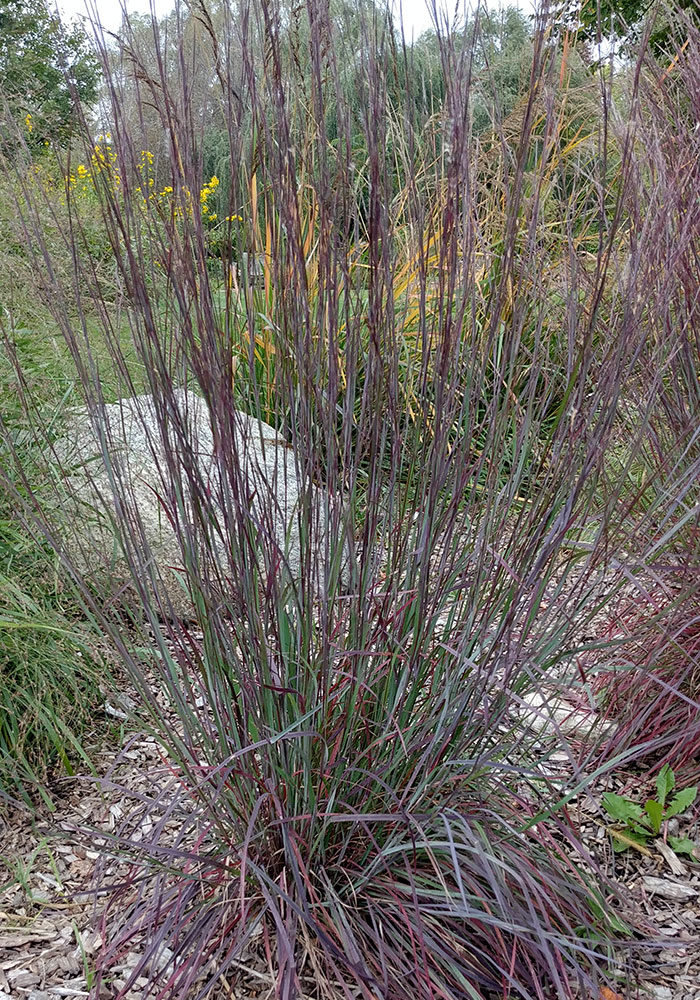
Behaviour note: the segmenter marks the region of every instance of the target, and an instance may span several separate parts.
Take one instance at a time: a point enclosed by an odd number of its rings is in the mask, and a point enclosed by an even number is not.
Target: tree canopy
[[[68,141],[75,127],[74,94],[88,106],[96,101],[99,75],[97,60],[82,29],[75,25],[64,27],[57,14],[51,12],[45,0],[0,0],[0,92],[14,119],[24,120],[29,145],[34,146],[49,141]]]
[[[577,18],[579,36],[589,40],[595,40],[599,37],[614,36],[635,41],[647,16],[653,17],[649,41],[652,50],[657,54],[673,47],[682,24],[670,19],[668,7],[653,0],[581,0],[580,4],[566,3],[565,8],[568,14]],[[698,0],[678,0],[674,13],[679,9],[698,20]]]

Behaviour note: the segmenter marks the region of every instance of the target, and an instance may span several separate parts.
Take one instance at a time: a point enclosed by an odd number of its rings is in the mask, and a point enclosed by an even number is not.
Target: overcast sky
[[[402,0],[403,18],[407,37],[419,34],[432,24],[426,0]],[[115,30],[121,22],[122,3],[118,0],[88,0],[89,10],[97,10],[101,24],[109,30]],[[58,9],[69,18],[86,16],[86,0],[57,0]],[[143,13],[150,11],[150,0],[125,0],[128,11]],[[154,0],[155,12],[160,16],[169,12],[174,6],[175,0]],[[450,0],[449,9],[454,9],[454,0]],[[398,0],[396,0],[396,8],[398,11]]]

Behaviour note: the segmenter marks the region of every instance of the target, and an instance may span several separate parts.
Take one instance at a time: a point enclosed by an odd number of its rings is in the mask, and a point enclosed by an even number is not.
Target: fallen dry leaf
[[[619,994],[604,986],[601,989],[599,996],[599,1000],[623,1000],[623,997]]]

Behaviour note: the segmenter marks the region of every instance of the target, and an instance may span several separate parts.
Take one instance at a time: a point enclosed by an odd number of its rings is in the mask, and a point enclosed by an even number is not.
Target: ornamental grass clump
[[[523,723],[524,694],[563,686],[587,626],[631,571],[607,558],[631,538],[618,506],[628,497],[626,477],[614,478],[609,455],[618,442],[621,401],[629,387],[654,412],[659,388],[640,379],[641,367],[691,344],[683,324],[657,340],[656,315],[645,315],[634,264],[647,251],[629,244],[622,208],[634,164],[633,121],[618,141],[606,124],[614,109],[603,77],[595,158],[566,153],[566,185],[550,183],[561,163],[567,69],[547,19],[538,19],[517,132],[494,119],[487,164],[471,127],[472,53],[480,32],[441,32],[438,47],[445,99],[431,116],[421,113],[407,56],[385,20],[360,20],[359,43],[347,52],[326,4],[312,0],[290,22],[274,2],[216,14],[198,6],[199,59],[210,58],[216,83],[207,105],[229,150],[230,180],[216,197],[232,238],[218,241],[215,261],[203,212],[143,210],[137,166],[144,139],[123,115],[123,79],[103,52],[119,188],[94,180],[127,311],[131,343],[113,335],[107,303],[100,314],[122,398],[148,391],[156,419],[147,432],[170,486],[157,497],[180,545],[179,579],[192,609],[188,620],[175,616],[125,471],[111,446],[101,373],[86,326],[74,325],[64,301],[83,303],[91,272],[78,215],[66,242],[74,249],[75,275],[52,296],[55,319],[73,355],[78,390],[91,416],[109,478],[117,541],[131,574],[121,612],[84,584],[85,602],[116,645],[141,698],[140,720],[160,744],[164,762],[151,792],[122,790],[132,807],[122,827],[100,843],[130,866],[106,894],[97,982],[106,984],[129,949],[141,956],[117,997],[145,976],[152,996],[190,998],[233,983],[254,952],[264,957],[275,997],[464,998],[597,996],[624,976],[628,955],[618,890],[597,868],[560,805],[586,782],[564,734],[555,727],[545,743]],[[155,65],[140,65],[128,29],[123,40],[139,105],[158,116],[170,157],[169,176],[157,178],[176,206],[203,188],[204,120],[194,112],[185,28]],[[271,422],[302,486],[294,517],[302,556],[295,572],[274,526],[278,497],[253,505],[240,448],[241,412]],[[216,476],[205,475],[198,461],[184,387],[203,397],[211,428]],[[81,575],[51,516],[34,506],[75,578]],[[596,192],[584,239],[572,213],[584,190]],[[42,254],[39,205],[25,216],[28,245]],[[556,751],[567,761],[563,778],[548,766]],[[639,535],[629,566],[643,560],[645,539]],[[548,224],[558,198],[564,224]]]
[[[631,751],[651,774],[670,765],[687,785],[697,782],[700,742],[700,480],[697,469],[700,456],[700,345],[698,319],[700,300],[697,234],[700,229],[700,204],[696,196],[700,180],[700,130],[696,127],[700,86],[700,34],[691,19],[678,11],[677,31],[688,39],[664,66],[648,64],[641,77],[638,100],[641,113],[633,118],[634,166],[625,185],[622,208],[626,221],[629,266],[635,273],[627,305],[650,330],[639,373],[622,394],[615,445],[610,448],[608,472],[617,510],[610,515],[625,525],[627,558],[634,552],[637,538],[646,539],[645,570],[639,586],[601,624],[601,636],[610,639],[610,647],[591,655],[591,680],[619,724],[615,739],[604,750],[603,759]],[[631,108],[633,95],[622,92],[621,99]],[[630,301],[638,282],[639,289],[636,305]]]

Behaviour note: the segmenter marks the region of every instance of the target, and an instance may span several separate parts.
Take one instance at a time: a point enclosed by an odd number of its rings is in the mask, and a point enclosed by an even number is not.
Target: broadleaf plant
[[[695,801],[697,794],[697,786],[687,788],[677,793],[666,805],[668,796],[675,787],[675,776],[669,765],[664,765],[656,779],[657,799],[648,799],[642,807],[627,797],[614,793],[605,793],[602,797],[604,807],[613,820],[625,828],[621,831],[611,827],[610,831],[615,851],[622,851],[631,846],[630,840],[642,847],[646,847],[649,838],[658,836],[669,819],[686,811]],[[694,857],[698,845],[690,839],[667,834],[667,841],[677,853],[684,853]]]

